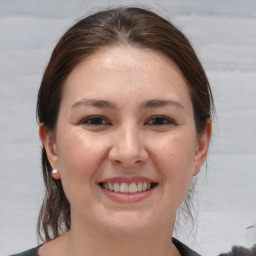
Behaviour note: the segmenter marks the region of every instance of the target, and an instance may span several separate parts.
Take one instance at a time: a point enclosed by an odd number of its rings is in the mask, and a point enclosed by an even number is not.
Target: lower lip
[[[142,192],[140,192],[132,194],[119,193],[107,190],[101,187],[100,188],[105,195],[106,195],[113,200],[122,203],[132,203],[141,201],[145,199],[150,196],[153,191],[156,187],[156,186],[146,191]]]

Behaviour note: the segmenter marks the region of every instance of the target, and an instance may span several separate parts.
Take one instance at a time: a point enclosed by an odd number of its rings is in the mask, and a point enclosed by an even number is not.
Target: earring
[[[57,169],[53,169],[51,172],[51,176],[55,179],[60,179],[60,175]]]

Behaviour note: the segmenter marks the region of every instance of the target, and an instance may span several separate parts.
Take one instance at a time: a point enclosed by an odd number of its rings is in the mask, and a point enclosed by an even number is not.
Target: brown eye
[[[159,126],[174,124],[175,123],[171,120],[165,117],[158,116],[160,117],[154,117],[149,120],[146,124],[150,125]]]
[[[83,124],[95,126],[105,125],[109,124],[103,117],[97,116],[92,116],[94,117],[89,117],[85,119],[84,118],[81,122],[81,124]]]

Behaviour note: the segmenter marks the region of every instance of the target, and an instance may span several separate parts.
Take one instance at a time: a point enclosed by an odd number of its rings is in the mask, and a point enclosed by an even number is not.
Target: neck
[[[100,232],[94,228],[95,229],[91,229],[87,226],[81,229],[82,226],[75,223],[72,224],[71,231],[65,235],[65,246],[64,244],[65,252],[61,255],[85,256],[83,255],[91,256],[89,255],[100,256],[113,256],[117,255],[128,256],[133,255],[148,256],[152,255],[165,256],[175,256],[180,255],[178,251],[172,242],[172,234],[173,226],[169,225],[160,230],[154,230],[150,232],[131,234],[117,234]]]

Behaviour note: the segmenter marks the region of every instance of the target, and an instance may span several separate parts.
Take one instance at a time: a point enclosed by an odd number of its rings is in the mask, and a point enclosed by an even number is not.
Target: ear
[[[56,141],[54,137],[52,132],[48,131],[44,124],[45,123],[40,123],[39,128],[39,136],[43,144],[47,154],[48,159],[52,168],[53,169],[57,169],[58,163],[58,155]],[[56,176],[56,173],[53,178],[60,179],[60,176]],[[58,173],[59,175],[59,172]]]
[[[204,129],[203,133],[198,136],[196,146],[196,150],[194,160],[194,164],[195,170],[193,174],[193,176],[196,176],[199,172],[202,166],[206,159],[209,147],[211,137],[212,129],[212,123],[210,119],[207,119],[206,124],[205,131]]]

